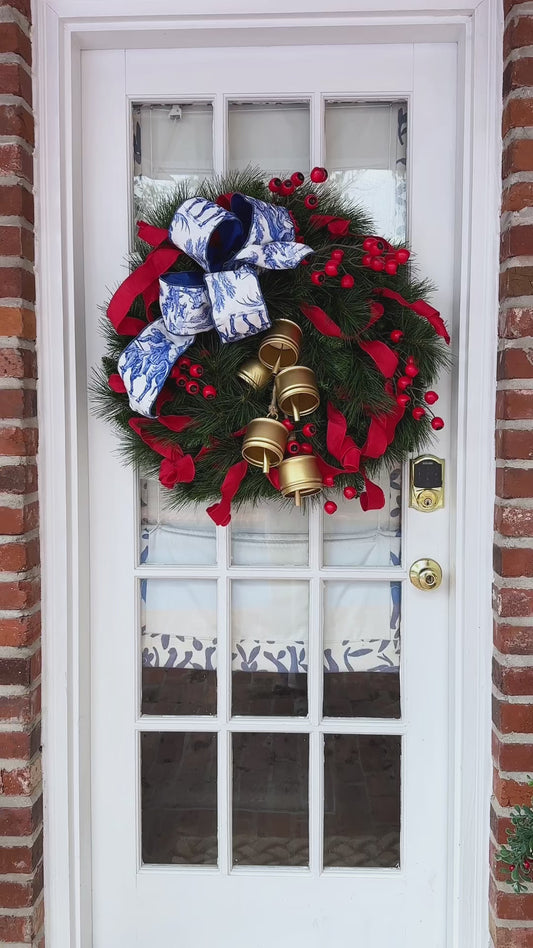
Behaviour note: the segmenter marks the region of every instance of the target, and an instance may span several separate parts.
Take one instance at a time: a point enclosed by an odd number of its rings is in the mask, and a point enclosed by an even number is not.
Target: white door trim
[[[449,948],[485,948],[488,941],[487,919],[490,758],[492,519],[494,488],[494,413],[497,339],[497,293],[500,179],[501,43],[502,26],[499,0],[485,0],[474,7],[459,0],[408,0],[374,0],[370,15],[362,0],[336,0],[336,12],[327,12],[323,0],[266,0],[250,15],[251,0],[225,0],[223,15],[217,0],[182,0],[177,17],[173,0],[34,0],[37,133],[37,264],[40,388],[40,484],[43,573],[46,914],[46,938],[56,948],[91,948],[91,925],[89,768],[90,764],[87,555],[88,546],[85,421],[76,407],[86,399],[82,322],[83,257],[78,226],[81,163],[79,124],[79,67],[82,48],[139,47],[220,42],[221,30],[242,30],[243,42],[249,42],[250,30],[269,30],[276,43],[314,35],[329,43],[337,29],[357,28],[358,42],[458,42],[465,100],[458,104],[458,135],[462,148],[458,218],[462,220],[461,258],[457,260],[461,327],[455,355],[458,369],[455,415],[464,448],[456,463],[457,514],[453,527],[458,559],[454,590],[459,649],[451,657],[457,683],[456,700],[448,712],[455,745],[450,766],[450,838],[456,858],[450,870]],[[420,793],[432,793],[430,774]]]

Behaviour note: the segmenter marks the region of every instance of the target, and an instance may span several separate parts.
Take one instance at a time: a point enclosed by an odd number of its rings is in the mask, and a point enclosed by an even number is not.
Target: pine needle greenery
[[[527,884],[531,882],[533,869],[533,797],[531,806],[515,805],[510,817],[513,828],[507,829],[507,845],[502,845],[496,855],[496,859],[501,862],[508,875],[508,880],[517,894],[527,891]],[[533,787],[533,780],[528,783]]]
[[[412,257],[407,266],[400,266],[396,276],[374,271],[362,265],[363,239],[376,233],[372,221],[332,186],[306,183],[287,198],[271,194],[262,172],[253,169],[204,182],[197,191],[180,185],[171,197],[164,195],[145,218],[147,223],[168,229],[177,207],[187,198],[198,195],[214,202],[220,194],[238,192],[287,207],[294,216],[305,243],[312,247],[315,255],[294,270],[259,271],[259,280],[271,321],[284,317],[297,322],[304,331],[299,363],[314,369],[320,394],[320,406],[314,414],[305,417],[294,434],[309,420],[317,425],[312,449],[333,466],[340,463],[328,453],[326,442],[328,401],[345,414],[349,434],[360,447],[364,445],[372,415],[392,411],[396,403],[385,389],[385,380],[372,359],[358,346],[358,341],[381,340],[396,351],[400,359],[395,381],[403,372],[408,356],[413,357],[419,372],[409,390],[411,401],[384,456],[364,462],[368,476],[403,461],[409,453],[426,447],[433,434],[429,412],[420,420],[413,419],[412,408],[418,405],[428,408],[422,397],[448,362],[447,348],[428,321],[395,302],[375,295],[374,290],[388,286],[410,302],[426,298],[433,288],[428,281],[416,278]],[[170,378],[166,385],[172,396],[162,409],[162,415],[191,415],[195,424],[180,433],[173,433],[154,419],[144,430],[195,458],[204,446],[212,449],[196,462],[196,474],[193,483],[179,483],[170,491],[172,504],[218,500],[220,488],[229,467],[241,459],[242,437],[234,437],[254,418],[267,415],[272,392],[270,386],[257,392],[236,375],[244,360],[257,355],[259,336],[223,346],[215,330],[199,335],[186,355],[204,367],[203,383],[215,386],[218,396],[210,400],[188,394]],[[149,477],[158,474],[162,456],[142,441],[128,424],[133,414],[126,394],[111,391],[107,379],[117,371],[117,359],[132,338],[118,335],[107,319],[101,320],[107,351],[91,382],[95,412],[115,426],[124,460]],[[235,498],[236,504],[268,497],[282,499],[260,469],[250,468]],[[351,341],[323,336],[300,311],[301,304],[317,305],[336,322]],[[315,213],[350,219],[349,235],[337,240],[326,228],[316,229],[309,218]],[[338,278],[329,278],[319,287],[311,281],[312,270],[322,270],[336,247],[345,252]],[[129,263],[132,269],[140,265],[153,248],[138,240]],[[380,300],[386,309],[383,316],[368,329],[370,300]],[[360,473],[336,477],[336,487],[352,484],[360,492],[364,483]],[[148,321],[142,297],[135,299],[129,315]],[[194,261],[182,254],[172,270],[199,270]],[[308,194],[317,194],[320,204],[314,211],[306,208],[305,199]],[[353,288],[341,287],[340,278],[346,272],[354,277]],[[397,329],[404,333],[398,345],[391,344],[390,332]],[[151,318],[161,317],[158,303],[152,305]]]

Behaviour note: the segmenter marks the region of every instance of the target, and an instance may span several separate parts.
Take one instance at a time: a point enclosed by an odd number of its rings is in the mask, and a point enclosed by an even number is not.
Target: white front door
[[[230,528],[215,530],[203,512],[169,513],[155,482],[140,482],[119,461],[116,439],[105,423],[92,417],[89,422],[93,919],[95,948],[176,945],[180,948],[367,945],[373,948],[444,948],[447,943],[447,875],[451,857],[447,788],[451,736],[448,732],[449,662],[450,495],[443,510],[426,515],[408,507],[408,471],[393,472],[384,483],[388,503],[382,512],[364,514],[347,501],[329,519],[319,506],[298,515],[269,506],[235,515]],[[287,46],[83,52],[82,56],[83,228],[88,367],[98,364],[103,348],[97,309],[124,276],[134,211],[172,177],[203,176],[256,163],[272,173],[326,165],[341,186],[367,205],[385,236],[400,238],[405,228],[421,271],[439,287],[432,300],[452,327],[454,298],[456,123],[456,45]],[[409,565],[425,555],[438,560],[445,574],[441,589],[421,593],[408,582]],[[451,424],[437,438],[432,452],[449,460],[455,448]],[[439,413],[450,422],[450,378],[441,379]]]

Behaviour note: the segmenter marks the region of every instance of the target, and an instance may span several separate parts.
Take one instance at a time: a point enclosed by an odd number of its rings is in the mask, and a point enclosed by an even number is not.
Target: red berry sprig
[[[310,178],[313,183],[324,183],[328,177],[328,173],[326,168],[315,166],[310,173]]]
[[[363,242],[362,247],[365,252],[362,258],[362,265],[377,272],[385,272],[389,275],[396,275],[399,265],[406,264],[410,257],[410,253],[405,247],[395,251],[392,245],[382,238],[378,237],[366,237]]]
[[[333,515],[337,510],[337,505],[334,501],[330,500],[329,500],[325,502],[324,507],[325,512],[329,515]]]

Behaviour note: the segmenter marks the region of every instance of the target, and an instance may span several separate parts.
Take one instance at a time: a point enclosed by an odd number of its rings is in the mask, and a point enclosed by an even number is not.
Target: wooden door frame
[[[457,309],[461,316],[455,354],[458,383],[454,408],[461,446],[455,465],[457,508],[451,527],[458,558],[452,593],[457,643],[449,656],[457,690],[449,708],[451,741],[449,804],[450,846],[448,948],[484,948],[488,941],[488,855],[491,766],[490,756],[492,524],[494,493],[494,415],[497,341],[502,17],[499,0],[484,0],[476,5],[453,0],[395,0],[374,0],[370,14],[364,0],[336,0],[334,13],[320,0],[260,0],[225,0],[222,14],[217,0],[181,0],[177,16],[175,0],[34,0],[37,146],[37,298],[39,353],[40,496],[43,573],[43,651],[45,788],[46,938],[56,948],[91,948],[90,676],[89,672],[87,456],[86,421],[79,409],[86,397],[83,319],[83,259],[80,232],[80,62],[83,49],[169,46],[220,41],[226,29],[246,42],[251,30],[267,30],[277,44],[298,41],[326,43],[336,30],[357,28],[357,43],[456,42],[459,50],[460,88],[465,94],[457,109],[459,149],[457,209],[462,231],[457,266]],[[420,793],[431,793],[431,775]]]

